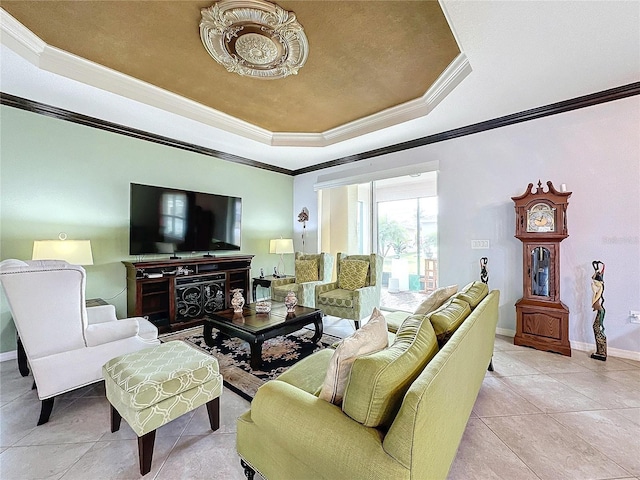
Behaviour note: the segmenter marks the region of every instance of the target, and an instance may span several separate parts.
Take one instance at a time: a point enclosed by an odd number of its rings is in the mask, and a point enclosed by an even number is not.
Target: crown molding
[[[2,43],[38,68],[184,117],[263,144],[274,146],[324,147],[427,115],[449,93],[472,71],[466,55],[460,53],[422,97],[320,133],[278,133],[269,131],[168,91],[47,44],[4,10],[0,8],[0,38]]]
[[[471,66],[465,54],[460,53],[452,62],[422,97],[362,118],[318,134],[294,133],[273,133],[272,146],[311,146],[320,147],[327,146],[421,117],[430,113],[472,70]]]

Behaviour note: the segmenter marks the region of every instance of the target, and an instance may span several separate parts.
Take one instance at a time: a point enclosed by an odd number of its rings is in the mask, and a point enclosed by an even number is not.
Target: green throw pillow
[[[348,416],[367,427],[387,427],[391,425],[402,403],[405,393],[427,364],[438,353],[438,345],[434,330],[430,322],[423,320],[423,315],[412,315],[404,321],[398,330],[393,344],[384,350],[356,358],[353,364],[343,400],[342,409]]]
[[[428,317],[433,327],[438,340],[438,343],[441,349],[444,345],[471,312],[470,305],[466,302],[456,297],[454,297],[437,310],[431,313]]]
[[[318,264],[317,260],[295,260],[295,267],[296,283],[303,283],[315,281],[319,281],[318,272]]]
[[[466,302],[470,305],[471,309],[475,308],[484,298],[488,293],[488,285],[480,281],[474,281],[465,286],[462,290],[459,291],[455,296]]]
[[[338,281],[340,289],[355,290],[364,287],[366,283],[366,280],[369,267],[369,262],[358,260],[345,260],[341,262],[339,278]]]

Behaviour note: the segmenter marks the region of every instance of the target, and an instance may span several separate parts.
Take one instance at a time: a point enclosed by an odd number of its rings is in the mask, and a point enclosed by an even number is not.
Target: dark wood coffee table
[[[322,315],[322,310],[300,306],[296,306],[294,312],[288,314],[284,304],[274,302],[270,313],[256,313],[254,303],[245,306],[241,315],[234,313],[232,308],[208,314],[205,319],[203,331],[206,344],[213,347],[212,329],[216,328],[224,334],[233,337],[241,338],[250,344],[250,365],[253,370],[260,370],[262,365],[262,345],[265,340],[297,331],[312,323],[315,325],[315,333],[311,341],[316,342],[322,337],[323,330]]]

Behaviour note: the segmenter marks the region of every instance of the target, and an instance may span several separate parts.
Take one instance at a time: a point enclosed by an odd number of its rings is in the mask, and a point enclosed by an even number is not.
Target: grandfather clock
[[[566,211],[571,192],[560,192],[555,189],[551,181],[547,182],[548,190],[544,192],[540,180],[534,191],[533,184],[529,184],[525,193],[511,199],[515,202],[516,222],[516,237],[523,242],[523,296],[516,304],[517,323],[514,344],[527,346],[542,350],[556,352],[571,357],[571,350],[568,336],[569,310],[560,300],[560,242],[568,237]]]

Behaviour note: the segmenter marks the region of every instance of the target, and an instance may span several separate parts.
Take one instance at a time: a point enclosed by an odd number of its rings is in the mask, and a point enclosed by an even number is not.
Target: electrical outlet
[[[630,322],[633,323],[640,324],[640,311],[638,311],[630,310],[629,312]]]
[[[474,249],[489,249],[490,247],[489,240],[471,240],[471,248]]]

